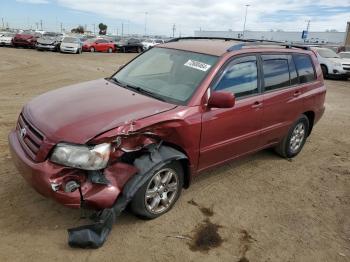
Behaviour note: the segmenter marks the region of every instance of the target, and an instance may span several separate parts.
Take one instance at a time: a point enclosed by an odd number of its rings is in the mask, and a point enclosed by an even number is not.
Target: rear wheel
[[[290,158],[294,157],[299,154],[303,147],[306,141],[309,131],[309,122],[308,118],[304,115],[302,115],[292,126],[289,130],[288,134],[287,134],[275,149],[276,152],[281,156],[286,158]]]
[[[113,50],[110,46],[107,51],[108,53],[112,53],[113,51]]]
[[[325,65],[321,65],[322,73],[323,73],[323,77],[326,78],[328,77],[328,70],[326,66]]]
[[[152,177],[146,181],[144,185],[137,191],[131,203],[131,210],[138,216],[145,219],[152,219],[160,216],[167,212],[172,208],[179,197],[180,196],[183,184],[183,170],[181,164],[175,160],[174,162],[164,165],[153,173]]]
[[[141,53],[142,52],[142,48],[140,47],[138,47],[137,50],[138,53]]]

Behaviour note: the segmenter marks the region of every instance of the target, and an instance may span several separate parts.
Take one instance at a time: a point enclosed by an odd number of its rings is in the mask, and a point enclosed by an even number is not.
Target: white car
[[[143,48],[145,50],[146,50],[154,46],[159,44],[163,44],[164,42],[164,40],[160,39],[147,39],[142,42]]]
[[[350,59],[350,51],[345,51],[347,52],[342,52],[338,53],[339,56],[344,59]]]
[[[1,35],[0,36],[0,46],[11,46],[12,44],[12,40],[15,34],[11,33],[5,33]]]
[[[315,47],[310,48],[314,50],[321,65],[322,71],[325,78],[330,77],[336,77],[346,79],[350,77],[350,59],[348,58],[342,58],[336,53],[332,50],[327,48]]]
[[[82,43],[78,37],[64,37],[60,45],[60,51],[64,53],[70,53],[81,54],[82,52]]]

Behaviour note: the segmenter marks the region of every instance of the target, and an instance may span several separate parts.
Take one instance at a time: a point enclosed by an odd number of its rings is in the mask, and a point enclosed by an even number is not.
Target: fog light
[[[70,181],[69,181],[66,183],[64,187],[64,191],[68,193],[73,192],[81,186],[76,182],[77,181],[72,180]]]

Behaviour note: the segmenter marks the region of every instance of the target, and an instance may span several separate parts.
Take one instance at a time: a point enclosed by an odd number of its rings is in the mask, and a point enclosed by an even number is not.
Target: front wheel
[[[95,48],[93,47],[91,47],[90,49],[90,53],[91,51],[92,53],[95,52]]]
[[[309,122],[308,118],[304,115],[302,115],[292,126],[289,130],[288,134],[287,134],[275,149],[276,152],[281,156],[286,158],[290,158],[294,157],[299,154],[303,147],[306,141],[308,135],[309,129]]]
[[[153,174],[137,192],[131,202],[131,211],[138,216],[145,219],[153,219],[162,215],[167,212],[172,208],[179,197],[183,186],[183,170],[181,164],[175,161],[160,168],[153,173]]]

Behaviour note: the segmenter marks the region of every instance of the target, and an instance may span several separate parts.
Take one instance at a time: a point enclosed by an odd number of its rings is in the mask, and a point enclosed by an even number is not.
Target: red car
[[[176,39],[171,42],[159,45],[140,55],[123,67],[111,77],[78,84],[46,93],[34,99],[25,105],[19,117],[17,127],[8,135],[13,159],[23,177],[40,193],[69,207],[102,210],[98,221],[107,227],[116,216],[129,204],[132,211],[139,216],[150,219],[157,217],[170,210],[180,195],[182,188],[188,188],[193,177],[204,171],[224,163],[266,148],[274,148],[280,156],[291,159],[300,152],[312,130],[323,114],[326,90],[320,66],[314,52],[280,43],[254,43],[222,39],[199,40],[191,39]],[[98,226],[77,229],[79,235],[70,230],[70,245],[98,247],[102,240],[91,239],[90,230],[101,232]]]
[[[24,32],[15,35],[12,40],[12,45],[15,47],[24,47],[35,48],[36,44],[37,44],[37,40],[40,36],[40,35],[35,33],[29,32]]]
[[[105,39],[87,39],[83,44],[83,51],[94,52],[106,52],[111,53],[115,51],[116,49],[116,44]]]

